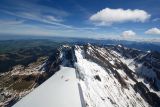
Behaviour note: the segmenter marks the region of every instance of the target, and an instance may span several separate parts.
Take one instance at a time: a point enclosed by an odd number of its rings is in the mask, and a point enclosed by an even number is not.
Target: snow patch
[[[17,103],[12,107],[15,107],[51,107],[82,107],[80,98],[78,86],[76,77],[75,70],[74,68],[65,67],[61,67],[61,70],[60,70],[54,75],[37,88],[29,94],[23,98]]]

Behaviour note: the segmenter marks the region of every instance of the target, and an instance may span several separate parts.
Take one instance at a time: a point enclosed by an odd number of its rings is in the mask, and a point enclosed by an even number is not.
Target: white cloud
[[[134,22],[144,22],[149,19],[151,15],[146,12],[147,11],[137,9],[133,10],[129,9],[125,10],[120,8],[121,9],[114,9],[107,8],[103,9],[95,14],[93,14],[90,18],[90,20],[94,22],[95,24],[100,26],[111,25],[114,23],[119,23],[131,21]]]
[[[63,24],[64,19],[68,16],[69,16],[69,13],[64,10],[58,9],[57,9],[53,7],[42,5],[38,3],[36,3],[32,1],[32,2],[28,0],[29,1],[25,0],[19,0],[21,1],[16,1],[12,3],[10,2],[9,1],[8,5],[3,5],[1,8],[1,12],[3,12],[3,13],[18,17],[18,19],[20,18],[25,20],[27,20],[25,21],[30,20],[38,22],[45,24],[49,24],[57,26],[63,26],[61,27],[71,28],[71,26]]]
[[[26,21],[24,20],[9,19],[0,19],[0,25],[4,26],[7,25],[17,25],[22,24]]]
[[[127,30],[127,31],[122,32],[121,37],[125,38],[125,39],[129,38],[133,38],[137,35],[136,34],[135,32],[131,30]]]
[[[152,28],[148,30],[144,33],[147,34],[160,35],[160,29],[156,28]]]
[[[24,12],[22,11],[18,12],[20,11],[17,12],[3,11],[4,13],[15,16],[22,18],[26,20],[28,20],[37,21],[45,24],[49,24],[57,26],[59,26],[67,28],[72,28],[72,26],[63,24],[64,23],[60,23],[64,20],[61,19],[58,19],[53,16],[49,15],[44,15],[43,13],[29,12]]]
[[[160,21],[160,18],[156,18],[152,20],[153,22]]]

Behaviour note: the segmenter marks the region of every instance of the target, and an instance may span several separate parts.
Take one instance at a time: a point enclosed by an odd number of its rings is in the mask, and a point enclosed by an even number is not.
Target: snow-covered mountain
[[[49,93],[53,97],[47,96],[49,99],[54,97],[58,99],[60,95],[54,94],[50,91],[37,91],[40,90],[52,90],[46,85],[51,85],[56,88],[57,81],[60,85],[59,81],[64,79],[63,73],[70,72],[69,68],[74,69],[76,78],[76,83],[74,87],[79,87],[70,89],[78,90],[76,95],[72,96],[66,100],[72,101],[76,101],[81,100],[81,105],[76,106],[89,107],[150,107],[148,106],[159,107],[160,105],[160,52],[147,52],[135,49],[131,49],[123,46],[124,45],[119,45],[113,46],[115,45],[100,46],[88,44],[86,45],[76,45],[72,46],[64,45],[62,47],[58,48],[56,52],[43,64],[42,68],[50,78],[50,79],[45,82],[29,94],[13,106],[17,107],[21,107],[18,105],[23,104],[27,106],[27,98],[29,98],[31,102],[28,102],[31,104],[38,100],[34,97],[30,97],[34,95],[38,95],[39,99],[43,97],[43,93]],[[72,81],[69,76],[64,80],[63,84],[67,84],[67,81]],[[65,91],[64,87],[57,86],[61,88],[59,89]],[[64,67],[68,67],[66,71],[62,70]],[[53,106],[54,106],[54,101],[47,100],[48,101],[52,102]],[[72,95],[72,91],[67,92]],[[76,100],[75,96],[80,96]],[[50,104],[45,106],[50,107]],[[55,78],[61,78],[58,80]],[[61,101],[55,101],[56,103]],[[70,104],[70,107],[74,105]],[[60,97],[63,98],[63,95]],[[56,93],[58,92],[56,89]],[[33,105],[34,107],[37,105]],[[41,103],[41,101],[38,102]]]

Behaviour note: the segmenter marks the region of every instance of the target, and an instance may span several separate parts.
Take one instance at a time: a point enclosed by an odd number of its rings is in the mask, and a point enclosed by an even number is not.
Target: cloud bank
[[[160,35],[160,29],[159,29],[155,27],[156,28],[152,28],[146,31],[145,34]]]
[[[151,15],[146,12],[147,11],[137,9],[133,10],[129,9],[125,10],[120,8],[121,9],[114,9],[107,8],[103,9],[100,11],[92,15],[89,19],[97,25],[102,26],[108,25],[112,25],[113,23],[117,23],[130,22],[128,21],[133,22],[144,22],[149,19]]]
[[[127,31],[122,32],[121,37],[126,38],[124,39],[133,38],[137,35],[136,34],[135,32],[131,30],[127,30]]]

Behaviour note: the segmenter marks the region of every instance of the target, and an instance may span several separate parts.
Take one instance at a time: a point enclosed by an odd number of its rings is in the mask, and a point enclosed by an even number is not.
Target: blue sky
[[[108,38],[131,39],[160,39],[160,0],[0,0],[0,35],[6,34],[13,35],[17,35],[24,36],[22,35],[44,36],[56,36],[75,37],[98,38]]]

